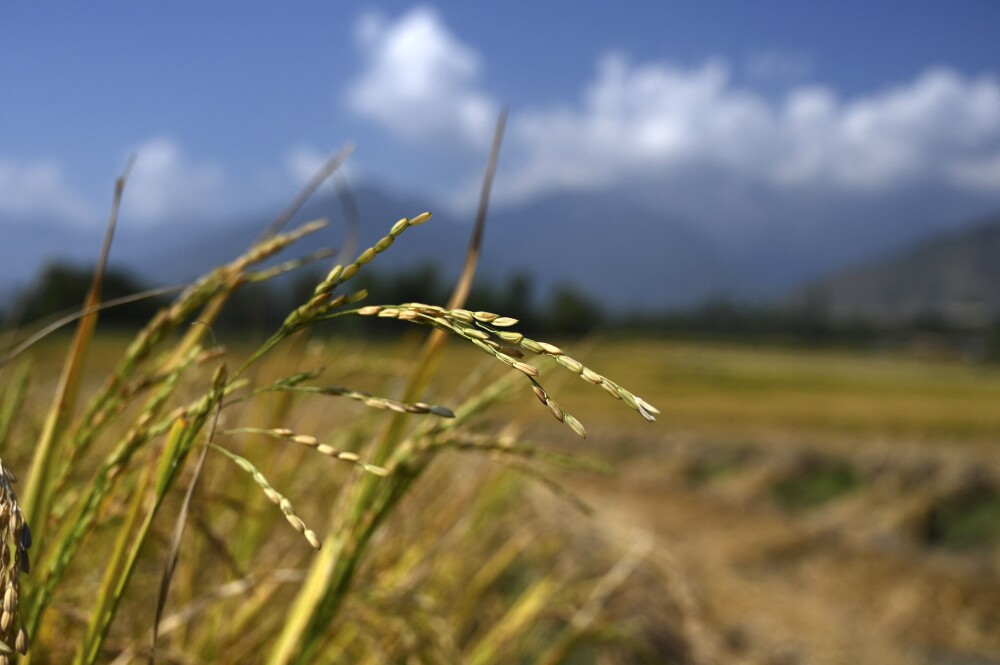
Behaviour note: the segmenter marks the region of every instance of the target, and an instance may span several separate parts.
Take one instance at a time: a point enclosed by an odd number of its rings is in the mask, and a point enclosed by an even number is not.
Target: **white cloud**
[[[387,126],[391,130],[410,139],[457,141],[477,146],[488,144],[498,104],[478,88],[480,58],[472,48],[456,39],[447,29],[436,12],[429,7],[417,7],[390,23],[381,14],[371,13],[362,17],[356,28],[356,35],[366,59],[365,70],[348,92],[348,103],[354,111]]]
[[[126,186],[122,204],[122,219],[148,225],[170,222],[194,223],[217,214],[224,210],[229,202],[225,194],[226,188],[225,176],[221,167],[211,163],[195,162],[189,159],[178,144],[169,138],[159,137],[146,141],[133,151],[137,159]]]
[[[638,178],[661,179],[686,170],[710,168],[727,175],[782,187],[817,186],[854,190],[872,190],[928,180],[964,187],[1000,189],[996,176],[1000,150],[1000,84],[992,78],[968,79],[944,68],[928,71],[907,85],[846,101],[828,88],[804,85],[794,89],[781,102],[770,102],[760,95],[733,85],[727,65],[716,61],[689,70],[662,63],[631,65],[619,56],[608,56],[599,64],[597,75],[578,105],[530,111],[513,120],[512,136],[521,162],[500,185],[499,191],[513,197],[527,197],[548,189],[608,185]]]
[[[1000,81],[991,77],[971,78],[946,68],[929,69],[909,82],[849,98],[828,87],[800,82],[809,74],[809,61],[802,55],[773,51],[756,54],[743,63],[748,83],[737,84],[728,63],[716,59],[691,68],[664,62],[633,63],[617,53],[600,58],[594,75],[577,100],[546,108],[523,103],[511,117],[495,194],[498,200],[519,200],[557,189],[581,189],[635,182],[662,183],[695,171],[783,190],[799,189],[862,193],[927,183],[1000,193]],[[392,22],[377,14],[367,14],[355,28],[366,66],[347,96],[352,109],[401,135],[438,145],[449,140],[486,149],[497,104],[483,88],[480,54],[450,33],[434,10],[419,6]],[[766,94],[757,85],[778,78],[785,84],[783,98]],[[476,200],[478,172],[458,197],[460,206]]]
[[[771,171],[780,181],[792,183],[824,180],[849,188],[876,189],[901,183],[930,179],[965,187],[987,183],[981,167],[1000,157],[1000,84],[991,79],[968,80],[949,70],[935,69],[924,73],[911,83],[848,102],[839,102],[832,91],[813,88],[794,91],[777,114],[779,138],[786,144],[779,163]]]
[[[511,133],[516,153],[525,163],[512,170],[518,174],[507,182],[513,194],[529,194],[552,187],[586,187],[603,185],[642,174],[668,174],[671,170],[708,162],[736,166],[772,148],[761,138],[772,129],[773,121],[765,104],[758,97],[730,88],[728,69],[720,62],[710,62],[692,71],[658,64],[633,67],[621,56],[611,55],[601,60],[595,81],[586,89],[580,106],[528,111],[513,119]]]
[[[81,198],[70,184],[66,182],[61,165],[48,161],[22,163],[0,156],[0,216],[11,222],[30,221],[45,218],[54,221],[86,224],[95,215],[92,207]]]
[[[226,196],[226,183],[222,168],[215,164],[194,162],[187,157],[177,143],[167,138],[154,138],[140,145],[132,152],[137,159],[126,185],[121,212],[122,222],[151,225],[167,222],[196,223],[223,211],[232,199]],[[59,164],[47,161],[22,163],[0,156],[0,217],[17,222],[19,218],[28,221],[47,218],[58,222],[89,226],[104,226],[107,214],[107,201],[98,206],[80,196],[66,180]]]

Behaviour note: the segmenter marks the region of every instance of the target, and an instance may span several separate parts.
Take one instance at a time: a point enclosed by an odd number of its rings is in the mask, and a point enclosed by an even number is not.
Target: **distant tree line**
[[[1,319],[9,326],[32,323],[60,315],[70,314],[80,309],[86,298],[93,277],[94,267],[58,262],[45,265],[31,284],[16,294]],[[139,301],[108,309],[101,313],[101,321],[114,327],[137,327],[149,319],[166,301],[154,298]],[[149,288],[126,271],[110,268],[104,274],[102,293],[102,300],[107,301],[135,294]]]
[[[501,282],[477,279],[468,301],[477,309],[497,312],[522,320],[521,330],[534,334],[583,335],[600,327],[608,320],[600,303],[570,285],[557,286],[544,300],[538,297],[532,278],[526,274],[516,274]],[[318,270],[306,271],[276,281],[249,284],[240,289],[229,299],[217,325],[220,330],[248,330],[265,334],[281,323],[292,308],[307,301],[324,273]],[[54,262],[45,267],[31,284],[17,294],[3,316],[8,326],[29,324],[79,310],[85,299],[93,274],[93,267]],[[446,304],[453,286],[433,264],[426,264],[391,273],[367,269],[351,282],[351,290],[366,289],[369,293],[366,303],[393,304],[407,302]],[[106,310],[101,313],[102,326],[135,329],[145,323],[169,299],[153,297]],[[106,301],[148,290],[150,286],[127,271],[110,267],[103,277],[102,300]],[[335,329],[369,328],[375,331],[397,329],[398,325],[386,327],[384,322],[349,319],[338,323]]]
[[[974,330],[958,327],[939,317],[924,316],[890,328],[862,320],[848,321],[831,319],[822,308],[809,306],[781,307],[717,299],[686,309],[622,313],[609,311],[600,302],[575,287],[561,284],[542,297],[529,274],[519,273],[499,282],[478,278],[469,297],[470,306],[520,319],[520,331],[537,336],[580,336],[597,330],[634,335],[652,335],[724,341],[773,342],[825,346],[920,345],[930,348],[936,345],[978,359],[1000,360],[1000,316],[991,326]],[[266,335],[281,323],[291,308],[308,300],[324,273],[318,269],[302,271],[276,281],[245,285],[231,297],[216,326],[220,333],[234,332]],[[34,282],[17,295],[2,316],[6,327],[33,323],[80,309],[92,278],[93,267],[56,263],[43,268]],[[362,288],[369,290],[368,304],[391,304],[410,302],[446,304],[453,285],[432,263],[390,273],[367,269],[351,282],[353,291]],[[103,327],[138,328],[169,300],[155,297],[104,310],[100,316]],[[102,299],[106,301],[144,291],[150,286],[125,271],[111,267],[105,274]],[[333,331],[391,335],[399,332],[398,322],[347,318],[328,328]]]

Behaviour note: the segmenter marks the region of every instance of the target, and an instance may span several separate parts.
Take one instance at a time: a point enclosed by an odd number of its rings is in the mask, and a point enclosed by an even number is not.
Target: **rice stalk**
[[[32,368],[30,362],[21,363],[3,394],[3,399],[0,405],[0,442],[8,442],[16,415],[20,412],[24,403]]]
[[[584,639],[587,631],[592,630],[598,618],[614,591],[621,586],[653,549],[653,545],[648,537],[633,544],[592,588],[586,600],[573,615],[567,625],[550,643],[545,652],[540,655],[537,661],[538,665],[559,665],[567,660],[576,646]]]
[[[487,665],[491,663],[501,662],[510,658],[507,646],[510,644],[511,637],[521,631],[527,625],[536,620],[539,616],[552,601],[559,589],[555,580],[547,576],[535,582],[521,594],[500,620],[474,645],[465,653],[463,661],[471,665]]]
[[[172,378],[146,406],[136,422],[100,465],[96,473],[88,483],[86,492],[72,503],[74,510],[68,514],[45,556],[42,584],[33,595],[27,623],[29,630],[36,630],[56,588],[86,535],[91,529],[97,519],[101,504],[135,453],[151,440],[167,430],[182,426],[174,452],[166,457],[157,476],[156,492],[161,498],[178,471],[177,466],[187,451],[191,439],[204,424],[217,401],[222,399],[232,386],[221,386],[217,395],[214,389],[187,407],[177,410],[172,417],[158,423],[155,420],[185,368],[175,368]]]
[[[356,453],[339,450],[331,445],[322,443],[314,436],[310,435],[298,434],[293,430],[286,428],[275,428],[269,429],[261,428],[245,427],[222,432],[228,435],[244,433],[259,434],[299,444],[315,450],[325,456],[352,464],[369,473],[378,476],[386,476],[389,472],[384,467],[363,462]]]
[[[527,352],[551,358],[562,367],[581,376],[586,382],[601,387],[613,397],[622,401],[648,421],[654,421],[659,410],[624,387],[568,356],[556,346],[545,342],[537,342],[509,329],[517,320],[486,312],[473,312],[461,309],[445,309],[418,303],[406,303],[398,305],[371,305],[335,313],[333,317],[352,315],[390,318],[421,325],[431,326],[464,339],[493,357],[523,374],[531,383],[534,393],[558,421],[563,422],[582,438],[586,435],[584,427],[577,418],[566,412],[550,397],[538,380],[540,373],[537,367],[521,360],[506,344],[513,344]],[[503,329],[497,329],[495,322],[502,321]]]
[[[29,647],[29,633],[22,622],[21,609],[22,604],[21,573],[30,573],[31,567],[28,551],[32,545],[32,533],[19,504],[13,485],[16,481],[14,474],[0,461],[0,604],[0,663],[9,662],[8,654],[19,653],[26,654]]]
[[[253,480],[263,491],[266,497],[273,503],[278,506],[288,522],[296,531],[300,532],[314,549],[318,550],[322,549],[322,544],[315,532],[308,528],[300,517],[296,514],[290,501],[270,484],[264,474],[248,460],[213,443],[212,448],[221,453],[250,475]]]
[[[202,407],[191,420],[177,419],[160,456],[159,464],[153,479],[152,503],[147,510],[145,517],[136,534],[131,540],[131,547],[106,608],[97,621],[97,627],[85,649],[78,652],[78,662],[88,665],[96,662],[107,635],[133,573],[143,546],[149,536],[153,523],[172,484],[183,465],[183,461],[193,446],[195,440],[211,414],[224,397],[226,376],[225,372],[217,372],[210,391],[203,400]]]
[[[89,652],[103,623],[108,622],[108,616],[112,614],[117,584],[125,565],[130,543],[139,529],[143,505],[152,482],[152,469],[147,465],[131,491],[131,503],[124,519],[117,529],[118,534],[111,552],[106,561],[105,572],[90,609],[90,617],[81,640],[80,648],[75,657],[75,663],[83,663],[84,655]],[[181,421],[177,421],[178,426],[173,435],[179,437]]]
[[[152,629],[149,661],[150,665],[155,662],[160,621],[165,607],[170,586],[179,556],[179,552],[195,490],[202,473],[209,448],[214,440],[222,407],[221,395],[216,403],[211,425],[197,462],[180,508],[166,561],[164,566]],[[217,369],[212,382],[214,391],[221,391],[224,395],[224,387],[228,378],[228,372],[225,364],[221,364]]]
[[[74,467],[77,459],[87,454],[92,444],[125,407],[132,394],[126,383],[129,377],[142,375],[140,367],[173,331],[204,307],[208,310],[201,313],[199,320],[208,323],[216,315],[225,299],[240,285],[239,277],[248,267],[265,260],[293,243],[325,226],[325,221],[309,222],[290,233],[277,236],[227,265],[212,271],[184,290],[171,305],[157,313],[153,318],[136,336],[127,348],[122,359],[103,387],[92,399],[79,424],[61,467],[56,486],[61,488]],[[179,376],[175,370],[186,365],[186,359],[198,348],[197,343],[208,328],[194,325],[181,343],[176,344],[156,371],[169,376]],[[144,410],[144,414],[155,414],[152,403]],[[163,403],[169,395],[162,395],[158,403]]]
[[[584,426],[553,399],[541,383],[541,370],[556,363],[619,399],[650,421],[657,411],[641,398],[573,359],[553,344],[531,340],[513,330],[517,320],[489,312],[463,309],[481,248],[489,186],[504,125],[500,116],[479,215],[461,279],[446,308],[416,303],[346,309],[366,297],[364,290],[347,293],[343,288],[361,269],[391,247],[399,235],[430,218],[429,213],[398,220],[383,238],[358,254],[352,263],[332,267],[304,304],[293,310],[274,334],[250,354],[231,379],[220,371],[193,401],[185,391],[195,368],[216,358],[219,351],[202,349],[203,338],[229,296],[244,284],[274,278],[325,253],[255,271],[251,268],[324,224],[311,222],[290,233],[279,233],[284,218],[244,255],[202,277],[157,314],[130,344],[109,380],[98,390],[76,425],[58,421],[66,454],[46,456],[54,506],[39,569],[43,579],[26,606],[15,591],[20,629],[35,634],[73,562],[87,551],[82,545],[104,516],[123,505],[128,507],[109,547],[104,578],[90,602],[87,625],[74,653],[76,663],[94,663],[108,652],[108,637],[143,552],[155,535],[164,500],[186,471],[188,455],[209,428],[206,448],[220,452],[247,474],[316,550],[322,543],[271,481],[293,473],[289,460],[278,460],[277,470],[239,455],[213,441],[214,416],[227,409],[249,411],[250,402],[266,393],[349,399],[392,414],[384,430],[362,451],[363,429],[323,437],[308,434],[291,411],[291,399],[279,399],[264,427],[232,427],[219,433],[262,435],[303,446],[367,472],[348,475],[332,508],[327,543],[315,556],[286,616],[268,612],[277,592],[277,583],[261,583],[238,613],[221,605],[207,609],[203,624],[189,627],[196,647],[177,652],[177,658],[214,658],[222,647],[244,655],[255,649],[275,663],[306,662],[338,652],[371,659],[377,632],[391,637],[383,650],[387,659],[415,658],[425,662],[452,662],[463,653],[467,662],[490,662],[519,655],[514,636],[528,629],[563,591],[564,583],[554,574],[537,579],[492,624],[464,644],[436,639],[449,631],[440,609],[423,605],[418,590],[431,567],[430,552],[452,554],[424,539],[407,552],[400,567],[386,578],[407,601],[407,615],[379,625],[389,613],[363,605],[360,613],[372,630],[347,631],[331,641],[328,628],[351,597],[352,582],[380,528],[391,517],[440,453],[451,450],[484,452],[523,467],[518,469],[558,489],[558,485],[527,462],[538,461],[573,466],[574,461],[506,436],[476,435],[459,429],[511,393],[517,382],[525,380],[552,415],[582,436]],[[395,399],[345,387],[309,385],[319,374],[311,369],[247,390],[262,358],[273,348],[318,322],[350,315],[396,318],[432,329],[401,398]],[[453,410],[420,399],[448,335],[460,337],[516,371],[474,392]],[[265,529],[241,529],[234,543],[223,543],[224,529],[205,527],[196,542],[218,547],[230,563],[229,571],[244,578],[254,550],[269,538]],[[162,579],[152,636],[154,649],[199,470],[200,462],[180,510]],[[194,567],[189,580],[173,585],[176,598],[194,598],[207,572]],[[0,434],[10,429],[5,405],[20,403],[16,387],[6,395]],[[16,559],[25,573],[29,567],[25,546]],[[231,628],[256,625],[253,636]],[[110,438],[108,449],[97,449],[97,441]],[[528,354],[537,355],[543,363],[527,363]],[[228,626],[229,633],[217,639],[219,626]],[[178,331],[184,333],[178,342],[166,343]],[[189,642],[183,634],[172,637],[179,643]],[[411,414],[437,417],[408,420]],[[182,328],[195,317],[199,325]],[[104,456],[89,460],[94,449]]]
[[[423,402],[406,403],[374,395],[370,393],[337,386],[318,387],[308,386],[274,385],[260,389],[254,392],[259,393],[275,391],[284,391],[344,397],[361,403],[370,408],[392,411],[398,413],[423,414],[430,414],[445,418],[453,418],[454,414],[452,410],[442,406],[428,404]]]

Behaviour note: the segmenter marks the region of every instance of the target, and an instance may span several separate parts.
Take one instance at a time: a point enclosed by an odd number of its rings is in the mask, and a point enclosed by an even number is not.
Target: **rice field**
[[[999,367],[894,353],[790,349],[639,339],[533,340],[517,331],[517,321],[496,313],[463,308],[474,265],[465,270],[449,305],[368,303],[350,281],[400,236],[430,216],[401,219],[352,262],[335,266],[265,339],[217,334],[212,326],[232,292],[302,266],[308,257],[259,268],[267,259],[323,226],[321,221],[270,236],[185,289],[133,336],[100,332],[94,314],[83,315],[73,332],[21,347],[26,332],[12,332],[0,371],[0,521],[3,605],[0,615],[0,665],[21,662],[410,663],[1000,663],[1000,568]],[[388,320],[399,326],[398,338],[316,334],[346,317]],[[85,307],[96,306],[100,272]]]
[[[557,342],[587,366],[619,380],[662,411],[657,424],[644,423],[614,398],[554,364],[540,364],[546,389],[587,425],[588,439],[580,440],[536,400],[520,375],[505,398],[480,417],[380,528],[344,602],[346,618],[332,624],[317,647],[329,662],[607,662],[1000,663],[996,626],[1000,618],[1000,441],[1000,367],[949,360],[925,360],[901,353],[790,349],[658,340],[595,339]],[[288,608],[314,554],[249,477],[223,456],[210,456],[193,524],[181,550],[180,564],[202,561],[197,570],[179,575],[162,647],[165,657],[253,663],[280,631],[280,620],[264,608]],[[340,451],[362,450],[391,414],[348,399],[336,408],[305,395],[268,395],[237,417],[242,427],[273,428],[282,412],[296,430],[278,441],[244,433],[236,454],[253,461],[317,538],[324,537],[325,511],[353,474],[290,439],[309,431]],[[393,342],[335,338],[297,341],[296,353],[270,358],[254,379],[266,383],[323,364],[325,379],[397,400],[423,340],[411,331]],[[152,621],[150,589],[156,587],[169,534],[165,528],[148,544],[122,602],[128,609],[111,629],[97,659],[123,663],[141,660]],[[423,400],[452,410],[477,386],[492,385],[518,373],[459,340],[449,343]],[[75,617],[99,581],[86,567],[98,564],[86,554],[69,574],[73,588],[48,615],[58,635],[74,634]],[[67,340],[54,339],[35,348],[28,408],[50,395]],[[96,335],[85,385],[92,391],[123,349],[122,337]],[[127,506],[109,506],[91,538],[114,533]],[[72,658],[43,626],[40,639],[48,658]],[[244,357],[255,348],[245,339],[222,340],[229,358]],[[38,435],[41,406],[19,425],[20,436]],[[178,510],[180,487],[165,500],[166,516]],[[24,464],[25,451],[4,452],[5,463]],[[513,456],[508,448],[521,445],[533,453]]]

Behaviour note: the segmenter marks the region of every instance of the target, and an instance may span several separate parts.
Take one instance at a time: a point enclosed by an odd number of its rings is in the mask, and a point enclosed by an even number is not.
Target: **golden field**
[[[657,423],[645,423],[603,391],[556,366],[542,366],[546,389],[589,428],[584,441],[555,421],[519,379],[506,399],[468,423],[470,434],[493,443],[474,454],[473,438],[441,458],[375,534],[340,615],[318,647],[330,659],[352,662],[635,662],[856,663],[994,662],[1000,659],[1000,557],[1000,441],[1000,368],[952,359],[923,359],[897,352],[804,349],[609,337],[558,343],[573,356],[661,409]],[[177,573],[172,630],[161,634],[164,652],[178,659],[211,657],[218,662],[255,662],[280,629],[280,615],[310,562],[310,550],[240,470],[211,454],[180,562],[198,570]],[[254,383],[324,366],[321,380],[397,399],[423,335],[401,327],[401,341],[293,340],[293,351],[266,358]],[[353,474],[310,451],[245,435],[226,445],[253,462],[322,538],[330,505]],[[253,427],[287,426],[362,452],[390,415],[355,404],[298,396],[265,398],[223,420]],[[100,653],[117,663],[140,657],[151,619],[150,588],[156,587],[171,516],[143,554],[123,603],[132,609],[114,626]],[[450,408],[511,371],[459,340],[450,342],[423,400]],[[53,340],[34,348],[28,408],[51,396],[66,340]],[[48,615],[71,635],[88,593],[88,554],[71,574],[76,582]],[[97,335],[86,376],[108,372],[125,341],[114,335]],[[113,533],[124,506],[108,505],[91,538],[98,552],[102,529]],[[15,427],[13,442],[37,435],[42,405]],[[233,366],[254,347],[244,339],[227,339],[224,359]],[[589,464],[554,457],[555,453],[589,459],[606,471],[566,468]],[[5,464],[24,464],[26,451],[7,445]],[[531,454],[513,455],[502,448],[531,443]],[[180,489],[167,497],[164,515],[176,510]],[[227,623],[244,611],[255,626]],[[231,597],[219,590],[245,582]],[[280,569],[283,583],[266,581]]]

